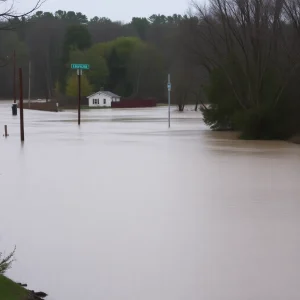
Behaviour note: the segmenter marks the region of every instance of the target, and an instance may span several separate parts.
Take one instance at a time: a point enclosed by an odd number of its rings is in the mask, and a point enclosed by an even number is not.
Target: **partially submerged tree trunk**
[[[184,110],[185,105],[181,103],[179,104],[178,105],[178,110],[181,112],[185,111]]]
[[[198,107],[199,103],[197,102],[196,102],[194,110],[197,111],[198,109]]]
[[[183,85],[179,85],[177,88],[176,92],[177,94],[178,95],[176,101],[177,99],[178,110],[181,112],[183,112],[187,101],[187,98],[189,94],[188,88],[187,87]]]

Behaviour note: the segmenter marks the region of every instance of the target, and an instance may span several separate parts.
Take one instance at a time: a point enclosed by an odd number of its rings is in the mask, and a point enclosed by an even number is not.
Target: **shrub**
[[[16,248],[14,248],[14,250],[7,256],[5,256],[1,251],[0,254],[0,274],[3,275],[7,270],[11,268],[11,266],[14,261],[14,256]]]

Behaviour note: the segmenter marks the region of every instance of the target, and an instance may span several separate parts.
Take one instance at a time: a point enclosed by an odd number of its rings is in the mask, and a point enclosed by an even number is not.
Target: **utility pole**
[[[31,92],[31,61],[29,61],[29,75],[28,90],[28,108],[30,108]]]
[[[81,110],[80,112],[81,108],[81,81],[82,69],[77,69],[78,81],[78,125],[80,125],[81,119]]]
[[[13,54],[13,91],[14,103],[16,103],[16,52],[14,49]]]
[[[15,116],[17,115],[17,111],[16,96],[16,52],[14,49],[13,54],[13,101],[14,101],[12,105],[12,115]]]
[[[171,85],[170,74],[168,74],[168,85],[167,83],[168,91],[168,126],[170,129],[170,106],[171,98],[170,100]]]
[[[24,125],[23,108],[23,83],[22,72],[22,68],[19,68],[19,75],[20,93],[20,134],[21,142],[24,142]]]

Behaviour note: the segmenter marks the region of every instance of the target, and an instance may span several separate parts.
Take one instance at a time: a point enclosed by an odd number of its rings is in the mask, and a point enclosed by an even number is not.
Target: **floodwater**
[[[190,111],[180,114],[173,107],[171,130],[167,128],[167,108],[109,110],[111,109],[82,111],[82,125],[78,129],[75,111],[56,113],[32,111],[25,111],[25,142],[23,147],[19,140],[19,119],[11,116],[10,103],[0,104],[0,250],[9,250],[17,246],[16,261],[8,275],[16,281],[28,283],[30,288],[47,292],[50,300],[280,300],[300,300],[300,146],[282,142],[260,142],[235,140],[228,134],[211,132],[202,122],[200,113]],[[10,136],[6,139],[2,137],[3,125],[7,123]]]

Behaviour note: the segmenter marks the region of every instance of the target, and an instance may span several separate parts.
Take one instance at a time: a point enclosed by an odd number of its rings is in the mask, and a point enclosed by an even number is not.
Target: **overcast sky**
[[[133,16],[137,16],[148,17],[153,14],[160,14],[171,15],[175,13],[180,14],[186,13],[190,2],[189,0],[82,0],[84,1],[76,0],[47,0],[42,6],[40,10],[53,12],[60,9],[63,10],[80,12],[86,15],[90,18],[96,16],[100,17],[103,16],[110,18],[113,20],[130,21]],[[37,0],[14,0],[14,5],[18,12],[26,11],[33,7]]]

